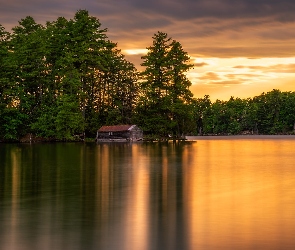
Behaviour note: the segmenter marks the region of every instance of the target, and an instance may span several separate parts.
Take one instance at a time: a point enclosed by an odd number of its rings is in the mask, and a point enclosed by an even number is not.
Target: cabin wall
[[[117,139],[126,138],[126,139],[130,137],[130,135],[128,131],[125,131],[121,132],[98,132],[97,135],[98,140],[99,138],[104,139]]]
[[[97,135],[96,140],[120,140],[133,141],[142,140],[143,138],[143,131],[139,128],[136,126],[132,126],[130,130],[124,131],[105,132],[101,132],[97,131]]]
[[[143,134],[142,130],[137,127],[133,128],[130,132],[130,139],[135,140],[143,139]]]

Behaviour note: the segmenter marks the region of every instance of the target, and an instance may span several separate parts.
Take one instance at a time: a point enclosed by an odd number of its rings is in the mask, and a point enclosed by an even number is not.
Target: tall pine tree
[[[142,78],[141,89],[141,95],[138,107],[138,122],[148,134],[164,137],[171,136],[178,137],[185,133],[185,124],[188,119],[191,119],[191,110],[192,94],[189,88],[191,83],[186,76],[186,72],[194,66],[189,62],[190,59],[187,53],[182,48],[180,43],[168,37],[167,33],[159,32],[153,36],[153,45],[147,48],[149,53],[141,58],[145,61],[141,64],[145,69],[141,74]]]

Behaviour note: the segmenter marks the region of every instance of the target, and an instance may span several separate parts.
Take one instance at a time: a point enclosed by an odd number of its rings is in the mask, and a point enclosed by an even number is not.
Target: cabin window
[[[109,136],[113,135],[113,132],[109,132]]]

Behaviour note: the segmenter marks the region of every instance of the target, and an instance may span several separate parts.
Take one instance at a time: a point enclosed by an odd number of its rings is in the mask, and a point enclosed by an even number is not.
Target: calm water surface
[[[107,250],[149,250],[242,249],[295,249],[295,137],[220,137],[216,138],[204,137],[194,141],[178,143],[127,143],[77,144],[73,143],[61,144],[0,144],[0,249],[9,250],[65,250],[90,250],[94,249]]]

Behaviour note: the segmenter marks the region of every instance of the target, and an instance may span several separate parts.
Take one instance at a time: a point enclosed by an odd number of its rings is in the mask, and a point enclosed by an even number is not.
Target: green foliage
[[[295,101],[294,103],[295,93],[293,92],[282,92],[278,90],[274,89],[274,90],[265,94],[264,93],[257,97],[253,98],[253,100],[257,105],[257,126],[259,133],[268,134],[273,134],[291,132],[294,128],[295,116],[294,112],[295,110]]]
[[[18,109],[14,108],[6,108],[2,105],[1,104],[0,111],[0,138],[6,141],[15,141],[19,140],[20,136],[24,134],[24,128],[26,127],[25,125],[28,119],[26,118],[28,118],[25,114],[21,113]]]
[[[99,126],[115,122],[127,123],[131,122],[136,99],[138,95],[137,78],[137,71],[133,64],[127,61],[113,42],[109,41],[106,34],[107,30],[101,28],[101,24],[97,18],[90,16],[87,10],[80,10],[75,13],[74,18],[69,20],[60,16],[56,21],[47,22],[45,26],[36,23],[34,19],[29,16],[21,20],[18,25],[13,29],[11,34],[5,31],[4,27],[0,26],[0,103],[5,111],[1,119],[6,130],[2,130],[0,139],[9,136],[9,138],[20,138],[23,134],[33,133],[46,138],[70,139],[76,133],[94,136]],[[19,119],[12,119],[10,123],[6,117],[8,108],[13,108]],[[8,132],[7,128],[11,128]]]
[[[240,134],[244,133],[255,134],[271,134],[294,133],[295,117],[295,92],[284,92],[274,89],[273,91],[266,93],[262,93],[261,95],[246,99],[235,98],[231,97],[228,101],[222,101],[218,100],[211,104],[207,97],[196,100],[195,109],[198,127],[202,130],[204,134]]]
[[[79,108],[78,103],[72,96],[68,95],[62,95],[58,101],[57,111],[57,115],[55,120],[56,128],[56,137],[59,139],[63,139],[70,140],[74,139],[73,135],[83,133],[84,129],[84,120]]]
[[[56,126],[57,108],[54,104],[49,106],[44,106],[40,108],[38,119],[37,117],[36,121],[31,124],[31,131],[38,136],[45,138],[55,138],[56,136]]]
[[[205,95],[204,98],[200,98],[194,99],[192,104],[193,108],[193,115],[195,123],[196,123],[194,129],[192,129],[193,132],[197,134],[202,135],[205,129],[205,132],[210,130],[210,127],[208,127],[210,123],[206,119],[210,116],[210,112],[211,102],[209,95]]]
[[[194,98],[190,90],[191,83],[185,75],[193,66],[187,53],[183,49],[180,43],[168,37],[167,33],[159,32],[152,37],[153,41],[146,55],[142,57],[144,70],[140,74],[132,63],[127,61],[115,43],[108,40],[106,29],[102,29],[100,21],[85,10],[80,10],[75,13],[73,20],[60,17],[44,26],[37,23],[29,16],[21,20],[11,33],[6,31],[4,27],[0,26],[0,141],[17,141],[23,136],[29,133],[46,138],[62,140],[72,140],[76,134],[94,138],[98,128],[103,125],[128,124],[137,123],[149,138],[158,138],[170,136],[174,138],[187,134],[238,134],[242,133],[265,134],[294,133],[295,125],[295,93],[276,90],[243,100],[231,97],[228,101],[216,101],[212,103],[209,96],[202,98]]]
[[[159,32],[153,36],[153,45],[149,47],[147,55],[142,57],[143,61],[142,65],[146,68],[141,74],[142,79],[141,86],[141,93],[137,107],[137,111],[136,122],[142,127],[146,133],[151,134],[155,133],[165,137],[169,135],[175,137],[179,137],[186,131],[184,125],[191,117],[189,109],[192,102],[192,94],[189,89],[191,82],[187,79],[185,74],[193,65],[189,63],[189,56],[182,48],[180,43],[169,38],[167,33]]]

